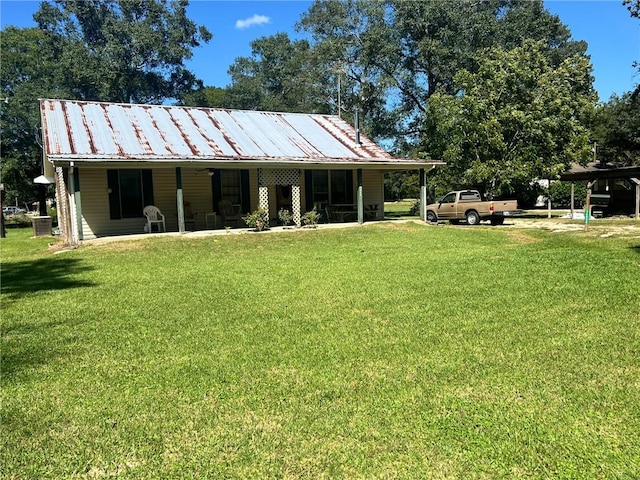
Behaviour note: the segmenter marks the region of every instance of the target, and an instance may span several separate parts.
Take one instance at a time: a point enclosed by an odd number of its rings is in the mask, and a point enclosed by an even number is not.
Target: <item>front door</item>
[[[282,209],[287,210],[292,214],[292,205],[291,192],[292,190],[291,185],[276,185],[276,205],[278,212]]]

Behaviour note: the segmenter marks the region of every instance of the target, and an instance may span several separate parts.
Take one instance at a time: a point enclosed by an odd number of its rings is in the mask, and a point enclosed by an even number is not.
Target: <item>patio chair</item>
[[[219,211],[222,216],[224,226],[231,226],[232,222],[237,227],[239,224],[241,216],[240,213],[235,210],[233,204],[228,200],[221,200],[218,204]]]
[[[162,214],[158,208],[152,205],[148,205],[143,209],[143,213],[147,220],[147,227],[148,233],[153,232],[153,224],[157,225],[158,231],[160,233],[160,225],[162,225],[163,231],[166,232],[165,216]]]

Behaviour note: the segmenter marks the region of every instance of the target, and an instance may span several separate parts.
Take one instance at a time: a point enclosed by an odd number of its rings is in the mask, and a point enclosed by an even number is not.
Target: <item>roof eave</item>
[[[334,158],[303,159],[291,158],[225,158],[213,157],[177,158],[138,156],[122,157],[105,155],[88,157],[76,155],[49,155],[48,159],[58,166],[73,165],[95,166],[116,165],[136,165],[145,164],[168,167],[184,166],[215,167],[229,166],[247,168],[296,168],[316,168],[329,167],[342,168],[349,167],[356,168],[396,170],[430,168],[446,165],[442,160],[424,160],[377,158],[364,159]]]

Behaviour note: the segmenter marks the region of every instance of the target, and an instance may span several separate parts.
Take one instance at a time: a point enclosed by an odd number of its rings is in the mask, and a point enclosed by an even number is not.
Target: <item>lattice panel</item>
[[[293,219],[297,227],[301,225],[300,188],[300,169],[258,169],[259,197],[259,206],[269,210],[269,196],[268,187],[280,185],[285,186],[291,185],[292,189],[292,209]]]
[[[259,207],[261,207],[268,210],[269,202],[269,196],[268,187],[266,186],[259,186]]]
[[[300,171],[297,169],[258,169],[259,186],[285,185],[298,185],[299,181]]]
[[[299,227],[301,226],[301,208],[300,187],[297,183],[292,186],[292,208],[293,220],[295,224]]]

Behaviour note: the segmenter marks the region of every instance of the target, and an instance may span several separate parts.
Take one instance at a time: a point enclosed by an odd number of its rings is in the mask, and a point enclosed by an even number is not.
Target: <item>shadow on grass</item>
[[[53,257],[31,261],[7,262],[3,263],[1,275],[1,290],[3,294],[14,300],[31,293],[48,290],[59,290],[95,286],[94,282],[78,278],[80,274],[90,270],[90,267],[83,266],[79,259],[67,259],[60,257]]]
[[[65,338],[54,334],[55,328],[75,326],[64,320],[59,321],[29,324],[21,324],[10,329],[3,328],[2,335],[3,347],[0,357],[2,364],[2,371],[3,383],[13,383],[26,371],[54,362],[58,358],[69,356],[74,342],[72,337]],[[55,336],[56,340],[50,341]]]
[[[37,316],[29,321],[16,323],[10,320],[12,314],[5,311],[2,333],[3,348],[1,354],[2,374],[5,381],[11,381],[18,372],[45,364],[67,352],[72,339],[57,338],[55,342],[50,341],[53,336],[52,332],[61,326],[69,326],[67,320],[58,320],[51,322],[42,322]],[[81,277],[94,268],[83,265],[82,260],[57,257],[30,261],[8,262],[2,264],[1,280],[2,300],[4,310],[11,303],[36,292],[90,287],[96,284]],[[13,308],[20,309],[20,303],[14,303]]]

